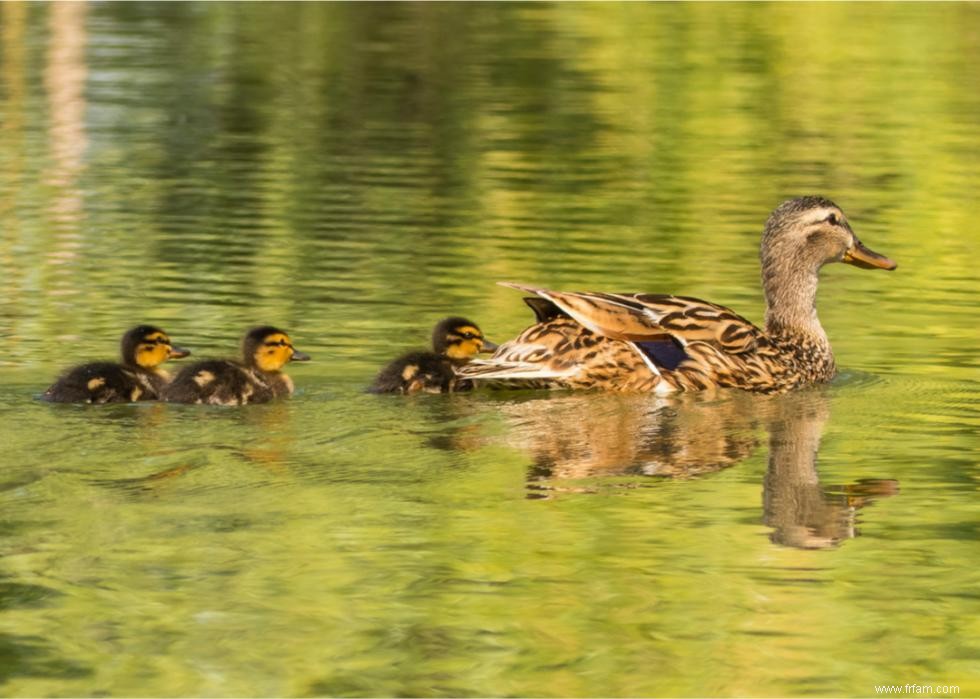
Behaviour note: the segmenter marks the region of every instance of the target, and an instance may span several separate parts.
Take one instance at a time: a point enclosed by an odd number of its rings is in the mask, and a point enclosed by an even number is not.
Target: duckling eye
[[[832,213],[825,219],[828,223],[835,226],[841,222],[836,214],[837,213]]]

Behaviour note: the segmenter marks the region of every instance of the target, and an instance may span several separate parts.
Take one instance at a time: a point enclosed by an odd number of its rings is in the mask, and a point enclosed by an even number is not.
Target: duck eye
[[[827,217],[826,221],[832,225],[838,225],[840,221],[836,213],[832,213]]]

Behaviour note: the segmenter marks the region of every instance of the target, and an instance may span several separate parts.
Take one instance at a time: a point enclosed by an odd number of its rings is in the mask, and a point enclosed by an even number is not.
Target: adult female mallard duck
[[[62,375],[41,397],[45,400],[62,403],[95,403],[128,402],[157,399],[169,379],[169,375],[158,366],[168,359],[184,357],[190,354],[188,350],[172,345],[168,335],[157,326],[141,325],[131,329],[124,334],[121,341],[121,363],[105,362],[89,363],[72,368]]]
[[[766,299],[765,329],[761,329],[726,307],[688,297],[638,293],[562,292],[505,282],[501,284],[535,294],[526,300],[539,320],[513,340],[503,344],[489,360],[471,362],[457,371],[462,378],[523,387],[574,388],[644,391],[659,393],[727,387],[766,392],[783,391],[807,384],[828,381],[837,373],[829,341],[817,317],[814,305],[820,268],[830,262],[842,262],[864,268],[895,269],[897,263],[861,245],[840,208],[826,198],[809,196],[786,201],[773,211],[765,225],[761,245],[762,280]]]
[[[289,361],[308,361],[311,357],[294,349],[288,334],[270,325],[251,329],[245,336],[242,343],[243,360],[205,360],[185,367],[165,389],[162,397],[166,402],[229,405],[242,405],[250,403],[262,403],[293,394],[293,381],[281,370]]]
[[[449,317],[441,321],[434,327],[432,335],[433,352],[419,351],[406,354],[393,361],[379,373],[369,391],[373,393],[445,393],[468,388],[470,382],[459,382],[455,370],[482,352],[494,352],[498,347],[486,339],[478,326],[473,322],[461,317]]]

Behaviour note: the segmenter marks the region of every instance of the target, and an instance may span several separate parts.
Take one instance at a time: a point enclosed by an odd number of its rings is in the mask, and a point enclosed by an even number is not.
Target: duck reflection
[[[759,396],[746,394],[688,395],[666,398],[612,394],[578,394],[502,403],[501,410],[508,423],[507,443],[529,453],[533,462],[528,474],[528,498],[546,498],[560,492],[580,492],[594,489],[589,479],[619,476],[649,476],[674,479],[698,477],[733,466],[748,457],[758,447],[760,426],[768,432],[769,455],[763,490],[763,522],[772,528],[771,541],[781,545],[810,549],[833,547],[857,535],[856,512],[876,499],[898,493],[897,480],[862,480],[846,485],[823,485],[817,470],[817,456],[823,431],[830,416],[830,399],[824,388],[777,396]]]
[[[673,400],[643,396],[608,394],[579,394],[505,404],[502,411],[510,423],[509,441],[531,454],[535,463],[529,473],[529,484],[544,489],[552,487],[549,482],[612,476],[642,475],[669,478],[689,478],[717,471],[737,463],[749,455],[759,443],[756,434],[758,419],[740,400],[708,401],[686,397]]]
[[[805,549],[828,548],[859,535],[855,525],[857,511],[880,497],[887,497],[898,493],[898,481],[889,479],[862,479],[852,484],[827,486],[821,484],[816,465],[821,438],[830,414],[830,401],[823,391],[813,391],[782,397],[771,405],[769,420],[769,456],[763,491],[764,522],[772,528],[771,539],[774,543]]]

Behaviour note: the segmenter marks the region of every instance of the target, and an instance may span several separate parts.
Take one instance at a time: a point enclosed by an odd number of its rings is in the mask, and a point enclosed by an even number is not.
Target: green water
[[[874,696],[876,685],[958,686],[960,696],[980,695],[978,515],[980,164],[980,7],[976,4],[26,4],[0,3],[0,693],[6,696],[706,696]],[[365,395],[363,389],[386,359],[426,342],[432,323],[451,313],[472,317],[499,343],[531,322],[518,293],[493,283],[510,279],[554,288],[667,292],[703,297],[762,321],[756,250],[763,220],[779,201],[803,193],[822,193],[841,204],[864,243],[900,263],[894,274],[834,266],[823,272],[818,308],[843,372],[832,385],[779,397],[723,393],[675,397],[530,392],[408,397]],[[94,407],[44,404],[35,398],[67,364],[114,355],[120,333],[137,322],[156,322],[200,357],[234,353],[243,330],[258,323],[281,324],[315,361],[292,369],[298,393],[288,402],[239,410],[150,404]]]

